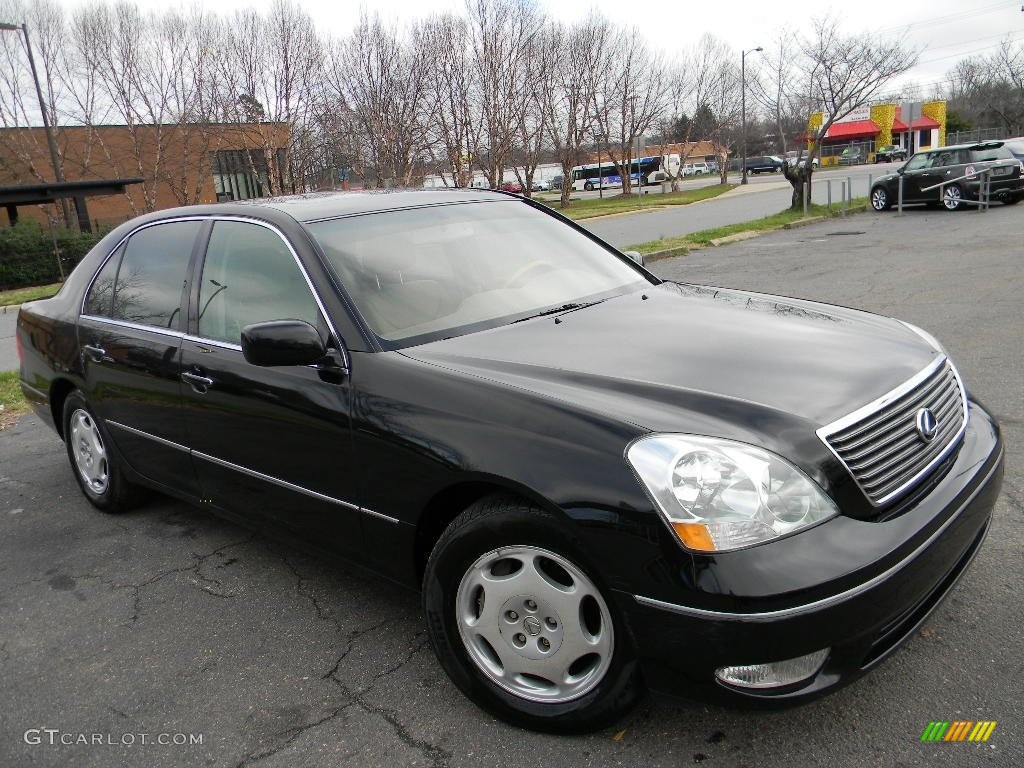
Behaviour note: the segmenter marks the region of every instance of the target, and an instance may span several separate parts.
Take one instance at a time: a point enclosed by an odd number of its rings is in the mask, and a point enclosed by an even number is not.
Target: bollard
[[[904,178],[903,174],[899,174],[898,191],[898,215],[903,216],[903,188]],[[940,196],[941,194],[941,188],[940,190]]]
[[[802,187],[803,207],[803,216],[806,218],[808,214],[808,201],[809,193],[808,184],[806,180]]]
[[[845,217],[846,213],[846,182],[840,179],[841,191],[841,216]]]
[[[852,180],[852,176],[847,176],[847,189],[848,201],[852,209],[852,200],[853,196],[852,191],[853,185]]]
[[[827,193],[827,205],[830,212],[832,208],[832,200],[831,179],[826,181]]]

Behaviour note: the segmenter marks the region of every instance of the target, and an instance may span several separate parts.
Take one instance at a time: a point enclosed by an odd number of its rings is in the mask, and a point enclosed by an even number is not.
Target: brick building
[[[141,213],[177,206],[263,196],[293,191],[287,150],[289,135],[287,124],[277,123],[223,124],[65,126],[54,129],[66,181],[88,181],[142,176],[144,183],[129,187],[124,194],[89,199],[89,218],[96,224],[117,224]],[[0,128],[0,187],[53,181],[54,175],[43,128]],[[29,219],[61,218],[53,205],[22,208],[20,214]]]

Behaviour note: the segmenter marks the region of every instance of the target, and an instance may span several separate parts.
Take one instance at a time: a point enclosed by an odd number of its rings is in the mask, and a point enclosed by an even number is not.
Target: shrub
[[[63,278],[57,262],[58,256],[65,277],[105,233],[83,233],[63,228],[54,228],[52,233],[36,221],[20,221],[15,227],[0,227],[0,290],[53,283]],[[56,243],[57,254],[55,254],[54,239]]]

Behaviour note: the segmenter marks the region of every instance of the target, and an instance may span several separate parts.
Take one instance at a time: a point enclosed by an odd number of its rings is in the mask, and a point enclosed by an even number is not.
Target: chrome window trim
[[[346,372],[350,371],[350,360],[347,349],[341,342],[342,337],[338,332],[325,307],[305,267],[302,263],[291,243],[281,230],[271,223],[257,219],[236,215],[216,215],[207,218],[215,224],[219,221],[232,221],[257,225],[270,230],[277,235],[285,245],[299,269],[319,309],[333,336],[339,343],[343,366]],[[203,343],[210,342],[215,344],[218,340],[208,339],[197,335],[196,339]],[[205,268],[205,252],[202,264]]]
[[[84,319],[140,331],[150,332],[179,339],[179,341],[187,336],[182,332],[157,326],[153,326],[100,316],[88,315],[82,314],[79,319]]]
[[[191,452],[194,457],[201,458],[213,463],[271,483],[287,489],[295,491],[326,502],[332,503],[382,519],[392,523],[399,523],[398,519],[352,503],[335,498],[289,482],[202,452],[193,450]]]
[[[257,225],[270,230],[276,234],[285,245],[302,274],[311,293],[334,338],[339,342],[344,367],[347,372],[351,370],[349,353],[341,342],[342,338],[325,307],[306,269],[293,246],[281,230],[271,223],[254,218],[233,214],[223,214],[210,216],[192,215],[173,217],[145,223],[127,233],[110,251],[103,259],[90,278],[82,297],[78,312],[80,316],[113,321],[113,318],[100,318],[85,314],[85,302],[95,280],[111,257],[135,234],[147,228],[164,224],[186,221],[212,222],[223,221],[233,221]],[[229,343],[203,337],[189,337],[189,340],[197,340],[204,343],[225,344]],[[126,323],[126,327],[147,329],[158,327]],[[240,345],[233,345],[229,348],[241,349]],[[205,251],[202,258],[205,267]],[[179,332],[182,337],[188,336]]]
[[[146,228],[162,224],[186,221],[196,221],[203,222],[209,220],[207,216],[189,215],[162,219],[145,223],[132,230],[120,240],[116,244],[103,259],[88,281],[88,286],[83,293],[79,311],[79,316],[85,316],[85,302],[96,278],[109,260],[127,241],[130,237]]]
[[[241,345],[219,340],[210,339],[189,334],[183,334],[183,340],[185,341],[206,346],[212,346],[242,352]]]
[[[400,522],[398,519],[352,503],[335,498],[237,464],[227,461],[199,451],[192,450],[185,446],[124,424],[110,420],[105,420],[105,424],[113,426],[138,436],[150,439],[168,447],[188,453],[195,457],[207,460],[213,463],[309,496],[324,501],[335,504],[396,524]]]
[[[961,505],[929,538],[896,564],[883,572],[863,583],[835,595],[798,606],[772,611],[749,613],[726,612],[695,608],[663,601],[639,595],[633,595],[634,600],[639,604],[689,616],[729,621],[756,622],[769,622],[798,616],[837,605],[870,590],[879,584],[889,579],[921,555],[958,520],[964,511],[986,487],[993,474],[999,470],[1005,449],[1000,448],[999,453],[985,477]]]
[[[904,383],[873,401],[849,414],[817,430],[816,434],[828,450],[847,471],[860,489],[869,503],[876,508],[884,506],[909,490],[947,458],[959,443],[966,431],[968,425],[969,413],[966,390],[957,368],[946,355],[940,354],[934,361]],[[859,482],[844,460],[832,446],[828,439],[831,435],[879,411],[917,387],[948,363],[959,388],[961,404],[962,422],[960,428],[940,453],[922,469],[902,485],[876,501],[861,487]]]

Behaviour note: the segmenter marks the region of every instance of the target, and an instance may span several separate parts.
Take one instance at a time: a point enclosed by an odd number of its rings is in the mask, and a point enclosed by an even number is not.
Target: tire
[[[584,190],[587,191],[593,191],[594,187],[590,182],[586,182],[584,186]]]
[[[1002,203],[1007,206],[1011,205],[1015,205],[1022,200],[1020,196],[1010,194],[1006,196],[1002,199]]]
[[[542,731],[579,734],[609,725],[634,705],[643,690],[631,640],[595,571],[587,562],[577,538],[567,524],[526,501],[494,495],[472,505],[451,523],[434,547],[426,567],[423,592],[423,606],[431,643],[443,668],[462,692],[482,708],[515,725]]]
[[[943,194],[942,203],[947,210],[952,211],[960,210],[964,207],[962,189],[956,184],[951,184],[944,189]]]
[[[63,410],[64,442],[73,473],[84,495],[94,507],[108,513],[119,513],[127,511],[139,502],[143,494],[140,488],[128,482],[124,475],[106,430],[96,417],[81,392],[75,389],[65,399]]]
[[[872,189],[870,195],[870,201],[873,208],[877,211],[883,211],[888,210],[891,206],[891,202],[889,194],[884,187],[879,186]]]

